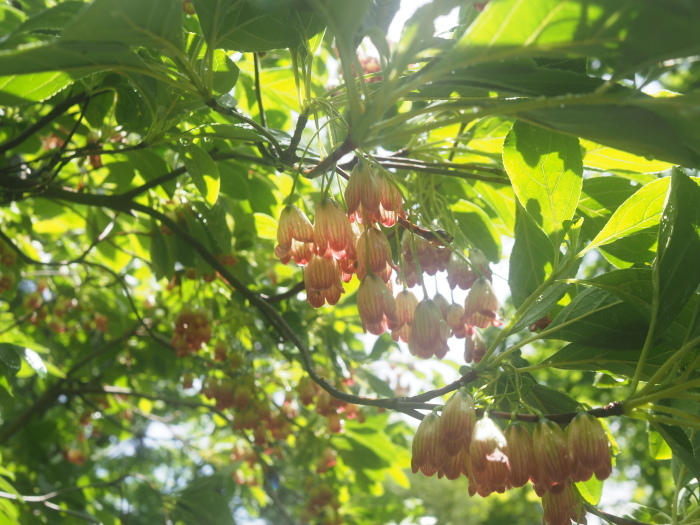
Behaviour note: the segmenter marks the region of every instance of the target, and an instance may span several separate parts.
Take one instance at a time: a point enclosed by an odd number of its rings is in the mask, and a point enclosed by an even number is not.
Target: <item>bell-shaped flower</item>
[[[477,277],[471,266],[464,257],[452,252],[447,265],[447,279],[448,283],[452,289],[458,287],[463,290],[468,290],[473,284]]]
[[[337,263],[334,259],[329,259],[313,255],[306,267],[304,273],[304,279],[307,297],[307,300],[312,307],[318,308],[327,303],[333,305],[337,303],[344,290],[341,283],[340,276],[340,272]]]
[[[476,248],[472,248],[469,253],[469,259],[472,266],[478,277],[482,277],[491,280],[492,276],[492,272],[488,260],[482,251]]]
[[[317,204],[314,225],[314,230],[316,249],[316,254],[328,258],[333,257],[337,259],[345,258],[356,259],[355,246],[355,236],[347,217],[338,203],[329,198],[325,198]]]
[[[381,218],[380,210],[381,200],[380,187],[378,179],[370,165],[364,162],[360,161],[352,170],[345,193],[345,198],[348,208],[348,215],[351,222],[355,222],[370,224],[379,222]]]
[[[609,441],[602,424],[597,418],[586,412],[581,412],[572,420],[567,430],[567,438],[572,467],[572,479],[576,482],[588,481],[594,473],[598,480],[607,479],[612,472],[611,454]]]
[[[547,492],[542,495],[543,516],[542,525],[571,525],[571,523],[581,524],[585,525],[587,521],[585,517],[586,511],[581,497],[572,483],[567,481],[560,492]]]
[[[469,325],[481,328],[485,328],[492,324],[496,326],[500,324],[497,318],[497,312],[499,308],[499,303],[491,284],[486,278],[478,278],[469,291],[465,300],[464,307],[465,311],[464,322]]]
[[[487,350],[487,346],[485,341],[479,331],[472,326],[468,326],[465,331],[465,344],[464,359],[467,364],[474,362],[475,363],[479,363]]]
[[[446,298],[439,293],[436,293],[433,300],[438,307],[444,319],[446,320],[449,308],[449,303]]]
[[[534,467],[533,446],[532,437],[527,427],[523,424],[517,421],[510,424],[506,429],[504,433],[507,441],[510,470],[510,481],[512,487],[522,487],[530,480]]]
[[[440,419],[438,415],[434,413],[430,413],[424,417],[419,426],[414,437],[412,445],[412,450],[411,467],[414,474],[420,470],[423,474],[429,477],[435,474],[437,471],[442,469],[448,458],[448,457],[440,443]]]
[[[384,282],[388,282],[391,276],[393,266],[391,247],[385,234],[380,230],[371,226],[365,230],[360,236],[357,242],[357,275],[361,281],[368,272],[368,271],[377,275],[382,278]]]
[[[461,449],[468,450],[471,442],[473,430],[476,423],[476,413],[472,397],[466,388],[461,388],[449,399],[443,408],[441,419],[441,442],[445,448],[449,455],[456,455]]]
[[[388,329],[394,329],[398,324],[398,320],[395,301],[393,296],[381,278],[369,272],[361,282],[358,290],[357,303],[358,310],[364,329],[375,335],[381,335]]]
[[[408,342],[416,308],[418,305],[418,301],[414,294],[408,290],[403,290],[397,294],[395,301],[398,323],[396,328],[392,330],[392,338],[397,342],[401,340],[406,343]]]
[[[448,455],[448,456],[443,466],[441,471],[438,471],[438,477],[441,478],[443,474],[448,480],[453,480],[457,479],[462,475],[469,477],[469,462],[470,460],[468,450],[463,447],[454,455]]]
[[[559,425],[549,420],[543,419],[536,425],[533,437],[533,452],[535,467],[531,477],[538,491],[547,490],[557,492],[563,490],[571,475],[571,462],[566,435]]]
[[[486,496],[493,492],[503,493],[510,485],[510,479],[507,442],[502,430],[488,417],[484,417],[475,424],[470,447],[471,472],[476,485],[477,492],[482,496]]]
[[[275,254],[283,264],[288,264],[291,259],[300,266],[304,266],[308,264],[313,254],[313,245],[309,243],[293,240],[291,246],[287,247],[286,245],[278,244],[275,249]]]
[[[414,314],[414,318],[408,343],[409,350],[412,354],[424,359],[430,358],[434,355],[439,359],[443,358],[449,349],[447,342],[450,332],[450,330],[435,302],[431,300],[423,300],[417,306]]]
[[[466,336],[467,325],[463,322],[464,311],[463,307],[452,302],[447,311],[446,321],[452,331],[452,335],[459,339],[465,338]]]
[[[314,242],[314,230],[312,224],[303,212],[297,207],[293,205],[287,205],[281,212],[278,225],[277,236],[278,244],[284,246],[290,247],[293,240],[295,240],[306,243],[310,243]]]
[[[350,282],[353,275],[357,273],[357,261],[353,259],[339,259],[337,262],[340,272],[341,280],[346,283]]]

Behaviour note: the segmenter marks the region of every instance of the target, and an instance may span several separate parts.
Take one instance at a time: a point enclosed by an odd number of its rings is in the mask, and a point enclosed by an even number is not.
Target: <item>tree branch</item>
[[[0,428],[0,443],[4,443],[22,428],[34,417],[43,414],[55,401],[60,394],[63,386],[72,376],[86,364],[97,357],[123,344],[135,334],[138,326],[137,326],[126,332],[119,337],[108,342],[103,345],[76,362],[66,374],[65,378],[60,379],[49,388],[30,406],[15,419],[8,422]]]
[[[21,144],[51,122],[53,120],[61,115],[74,105],[83,101],[88,96],[84,93],[70,97],[59,103],[48,113],[14,137],[10,139],[0,146],[0,154],[1,154]]]
[[[333,152],[313,168],[302,172],[303,175],[307,178],[315,178],[325,173],[341,158],[345,155],[356,149],[357,145],[348,137]]]

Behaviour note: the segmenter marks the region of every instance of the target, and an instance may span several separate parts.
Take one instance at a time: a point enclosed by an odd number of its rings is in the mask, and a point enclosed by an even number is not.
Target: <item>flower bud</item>
[[[563,489],[565,484],[571,475],[571,462],[567,440],[564,432],[559,425],[551,421],[543,419],[536,425],[533,438],[533,454],[535,465],[532,478],[534,483],[542,490],[550,490],[557,492]]]
[[[380,200],[381,199],[379,182],[372,168],[361,160],[352,170],[345,193],[345,198],[348,208],[348,215],[351,222],[368,223],[375,223],[380,221]]]
[[[391,276],[393,265],[391,247],[385,234],[377,228],[372,227],[365,230],[360,236],[357,242],[357,276],[362,281],[368,270],[382,278],[384,282],[388,282]]]
[[[275,254],[283,264],[288,264],[290,260],[294,260],[294,262],[300,266],[304,266],[307,265],[313,255],[313,244],[293,240],[291,246],[279,244],[275,247]]]
[[[317,204],[314,226],[314,233],[316,245],[316,255],[328,258],[333,257],[337,259],[344,258],[355,259],[355,236],[348,220],[338,203],[329,198],[325,198]]]
[[[423,300],[417,306],[414,314],[414,318],[408,343],[409,349],[412,354],[424,359],[430,358],[434,355],[439,359],[443,358],[449,349],[447,342],[450,331],[437,305],[431,300]]]
[[[499,308],[499,303],[491,284],[486,278],[480,278],[475,281],[466,298],[464,306],[465,310],[464,322],[469,325],[481,328],[485,328],[492,324],[495,325],[499,324],[497,320],[497,312]]]
[[[438,271],[446,271],[452,253],[451,249],[444,247],[434,247],[436,256],[437,264]]]
[[[418,300],[413,293],[407,290],[403,290],[397,294],[395,301],[398,321],[397,327],[392,332],[392,338],[398,342],[400,340],[407,343],[409,338],[415,310],[418,304]]]
[[[461,388],[448,400],[443,409],[441,419],[441,443],[449,454],[453,456],[457,454],[461,449],[469,450],[469,446],[471,442],[473,430],[476,423],[476,412],[474,406],[473,400],[466,388]]]
[[[588,481],[594,473],[599,480],[607,479],[612,471],[611,455],[609,441],[602,424],[597,418],[586,412],[580,412],[572,421],[567,430],[567,437],[572,466],[572,478],[574,482]]]
[[[339,259],[337,262],[340,273],[341,280],[346,283],[349,283],[353,276],[357,271],[357,261],[350,259]]]
[[[444,466],[447,460],[447,456],[443,448],[440,444],[440,417],[433,413],[430,413],[424,417],[416,432],[412,445],[412,452],[411,467],[414,474],[420,470],[423,474],[429,477],[433,475]]]
[[[314,230],[312,224],[303,212],[297,207],[293,205],[287,205],[282,211],[280,216],[277,233],[277,238],[279,245],[289,247],[291,246],[293,239],[305,243],[310,243],[314,242]]]
[[[528,482],[532,474],[534,466],[532,437],[527,427],[523,424],[517,421],[510,424],[505,431],[505,435],[508,447],[508,451],[510,470],[510,479],[512,487],[522,487]]]
[[[488,417],[484,417],[475,424],[470,446],[471,472],[476,485],[476,490],[480,495],[485,496],[493,492],[502,493],[510,485],[507,441],[499,427]]]
[[[487,346],[485,341],[478,330],[471,326],[468,326],[465,331],[465,344],[464,359],[467,364],[474,362],[475,363],[479,363],[487,350]]]
[[[452,252],[447,265],[447,279],[448,283],[452,289],[458,287],[463,290],[469,289],[475,281],[477,277],[470,265],[464,257]]]
[[[358,290],[357,301],[358,310],[364,329],[375,335],[380,335],[388,329],[394,329],[398,324],[398,320],[395,302],[391,293],[382,279],[372,273],[368,273],[362,281]]]

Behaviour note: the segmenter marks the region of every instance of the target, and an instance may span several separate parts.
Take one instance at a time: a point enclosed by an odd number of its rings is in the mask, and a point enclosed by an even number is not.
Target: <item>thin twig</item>
[[[262,97],[262,93],[260,79],[260,54],[256,52],[253,53],[254,59],[254,75],[255,89],[259,112],[261,125],[267,129],[267,123]]]

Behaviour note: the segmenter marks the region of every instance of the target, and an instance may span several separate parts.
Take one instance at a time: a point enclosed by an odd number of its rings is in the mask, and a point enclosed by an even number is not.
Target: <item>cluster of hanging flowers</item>
[[[358,310],[364,329],[377,336],[389,330],[394,340],[406,342],[412,354],[422,358],[443,358],[448,350],[447,339],[451,336],[465,339],[465,359],[467,363],[478,362],[486,351],[486,345],[478,329],[500,324],[497,318],[499,304],[491,285],[491,272],[488,261],[479,249],[471,249],[469,258],[446,247],[436,245],[406,229],[400,243],[403,273],[393,259],[391,243],[380,227],[390,228],[406,216],[400,191],[389,173],[376,170],[362,159],[353,169],[345,191],[346,211],[333,199],[326,197],[317,204],[313,224],[299,208],[290,204],[283,209],[279,221],[275,253],[284,265],[292,261],[303,267],[307,300],[311,306],[336,305],[344,291],[343,283],[349,283],[355,273],[360,281],[357,300]],[[420,302],[409,289],[420,283],[422,274],[433,275],[445,270],[450,287],[470,290],[463,305],[449,302],[440,294]],[[403,274],[403,290],[394,297],[391,283],[394,273]],[[399,274],[396,282],[402,281]]]
[[[579,413],[571,422],[565,432],[557,423],[544,419],[535,424],[532,435],[527,425],[518,421],[511,422],[504,431],[488,416],[478,419],[473,400],[467,389],[462,388],[453,395],[443,407],[441,417],[434,412],[425,416],[418,428],[413,441],[411,466],[414,473],[420,472],[427,476],[437,475],[452,480],[465,476],[469,481],[469,494],[486,497],[494,492],[502,493],[511,488],[522,487],[531,481],[538,496],[542,498],[544,512],[543,525],[570,525],[571,521],[585,524],[585,509],[574,483],[589,480],[593,475],[600,480],[608,479],[612,471],[610,444],[602,424],[597,418],[586,412]]]

